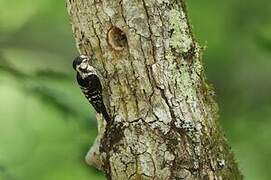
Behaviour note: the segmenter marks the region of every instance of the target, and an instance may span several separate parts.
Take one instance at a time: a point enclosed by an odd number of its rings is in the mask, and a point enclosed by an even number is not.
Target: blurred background
[[[82,95],[74,80],[74,73],[71,67],[72,60],[77,54],[65,7],[64,1],[48,0],[23,0],[0,0],[0,7],[0,166],[0,180],[72,180],[76,179],[85,180],[104,180],[104,176],[93,168],[87,166],[84,162],[84,157],[96,134],[96,127],[95,118],[92,110]],[[220,110],[220,120],[246,180],[269,180],[271,176],[270,166],[271,158],[271,19],[271,1],[265,0],[229,0],[225,1],[207,0],[203,2],[196,0],[188,0],[187,7],[196,38],[205,49],[203,53],[203,58],[208,79],[215,87]]]

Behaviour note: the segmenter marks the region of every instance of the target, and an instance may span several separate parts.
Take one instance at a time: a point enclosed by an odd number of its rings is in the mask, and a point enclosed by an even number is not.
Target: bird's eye
[[[85,67],[80,66],[79,68],[78,68],[80,72],[87,73],[87,68]]]

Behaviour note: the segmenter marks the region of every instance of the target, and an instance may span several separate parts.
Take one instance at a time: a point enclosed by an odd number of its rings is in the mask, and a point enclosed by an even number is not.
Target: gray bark
[[[81,54],[93,55],[97,58],[90,63],[98,70],[104,89],[104,100],[107,108],[112,118],[112,123],[106,124],[101,116],[97,115],[99,134],[95,143],[86,156],[87,162],[104,171],[108,179],[124,180],[129,179],[155,179],[159,180],[190,179],[243,179],[217,120],[217,106],[213,99],[214,92],[206,82],[203,70],[199,46],[193,37],[185,9],[185,2],[180,0],[67,0],[67,6],[77,46]]]

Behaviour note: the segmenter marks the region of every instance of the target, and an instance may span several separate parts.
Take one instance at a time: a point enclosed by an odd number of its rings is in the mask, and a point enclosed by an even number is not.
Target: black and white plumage
[[[85,96],[92,105],[96,111],[97,113],[101,113],[106,121],[109,122],[111,118],[107,112],[106,108],[103,101],[102,92],[102,85],[95,69],[90,65],[89,66],[89,61],[90,59],[86,56],[82,55],[76,58],[75,58],[73,62],[73,67],[75,71],[76,69],[77,75],[77,81],[81,89]]]

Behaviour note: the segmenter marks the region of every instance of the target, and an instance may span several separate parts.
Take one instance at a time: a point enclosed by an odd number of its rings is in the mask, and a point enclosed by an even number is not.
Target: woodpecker
[[[92,105],[96,111],[97,113],[101,113],[106,121],[109,122],[111,118],[107,112],[106,108],[103,101],[102,90],[102,85],[96,71],[94,67],[92,67],[89,63],[90,58],[84,55],[79,55],[81,56],[76,57],[73,62],[73,67],[74,69],[77,73],[77,82],[79,85],[83,93],[88,100]]]

